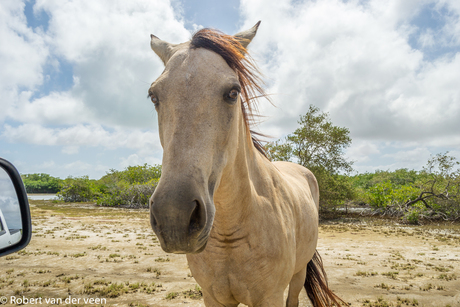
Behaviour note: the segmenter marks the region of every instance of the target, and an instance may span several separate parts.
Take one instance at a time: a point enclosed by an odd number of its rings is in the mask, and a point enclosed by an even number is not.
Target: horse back
[[[308,188],[310,192],[312,198],[316,206],[316,209],[319,210],[319,187],[316,179],[313,173],[308,169],[298,164],[290,162],[281,161],[271,162],[280,173],[283,178],[288,184],[292,184],[295,186],[300,185],[300,189],[304,189]]]

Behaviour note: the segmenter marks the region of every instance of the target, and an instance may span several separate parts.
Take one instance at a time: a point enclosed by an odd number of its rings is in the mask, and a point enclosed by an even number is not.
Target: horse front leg
[[[299,272],[294,275],[293,276],[290,282],[289,287],[288,297],[286,303],[286,307],[297,307],[299,304],[299,295],[304,286],[305,281],[306,277],[306,268]]]
[[[277,292],[265,299],[259,304],[254,305],[254,307],[283,307],[284,301],[284,289],[281,289],[283,290]]]
[[[237,304],[221,304],[210,295],[203,291],[203,295],[204,305],[207,307],[236,307],[239,305]]]

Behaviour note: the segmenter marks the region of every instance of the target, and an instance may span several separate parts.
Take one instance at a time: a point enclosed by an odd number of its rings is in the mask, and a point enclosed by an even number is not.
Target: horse
[[[159,138],[163,149],[162,172],[161,178],[149,202],[151,225],[165,253],[185,253],[193,277],[201,287],[205,306],[237,306],[241,303],[250,306],[284,306],[284,291],[289,286],[286,307],[298,306],[299,294],[304,286],[314,306],[341,306],[342,300],[329,289],[321,258],[316,250],[318,235],[319,189],[314,175],[307,169],[291,162],[270,162],[257,135],[251,131],[257,94],[265,95],[258,70],[248,54],[247,47],[257,33],[260,21],[253,28],[231,36],[214,29],[203,29],[195,33],[190,41],[173,45],[151,34],[151,47],[165,65],[164,71],[150,86],[148,94],[157,111]]]

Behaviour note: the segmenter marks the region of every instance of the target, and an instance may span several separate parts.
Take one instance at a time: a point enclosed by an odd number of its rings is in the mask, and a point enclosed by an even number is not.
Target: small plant
[[[150,267],[148,269],[147,267],[147,272],[151,273],[155,273],[156,274],[156,278],[159,278],[160,274],[161,276],[161,272],[158,268],[154,268]]]
[[[449,281],[454,280],[458,279],[457,278],[455,274],[442,274],[438,276],[438,279]]]
[[[376,272],[371,272],[357,271],[359,272],[355,273],[355,276],[360,276],[365,277],[378,275],[378,273]]]
[[[107,247],[102,247],[102,245],[98,245],[93,247],[88,247],[88,249],[93,250],[99,250],[103,251],[107,250]]]
[[[389,271],[391,272],[381,273],[381,275],[386,276],[392,279],[398,279],[396,278],[399,273],[400,272],[394,271]]]
[[[159,257],[154,260],[157,262],[168,262],[170,261],[169,257],[163,258],[164,257]]]
[[[376,301],[373,302],[369,300],[365,300],[364,299],[363,306],[368,307],[391,307],[392,305],[386,301],[383,297],[379,297]]]
[[[135,283],[133,284],[129,284],[129,288],[132,290],[138,290],[140,287],[139,283]]]
[[[188,297],[192,299],[201,299],[203,295],[201,287],[198,284],[197,286],[196,284],[195,289],[192,289],[182,292],[185,297]]]
[[[131,302],[127,305],[130,307],[148,307],[148,305],[145,305],[138,302]]]
[[[82,252],[84,253],[77,253],[69,256],[75,258],[83,257],[87,255],[86,252]]]
[[[171,292],[167,294],[165,298],[169,300],[171,300],[175,298],[179,295],[177,292]]]
[[[428,291],[435,288],[431,283],[428,284],[423,287],[421,287],[419,288],[423,291]]]
[[[439,272],[449,272],[451,269],[448,267],[440,266],[437,266],[433,267],[433,269]]]
[[[395,288],[395,286],[384,284],[386,283],[382,283],[374,286],[376,288],[380,288],[386,290],[390,290]]]

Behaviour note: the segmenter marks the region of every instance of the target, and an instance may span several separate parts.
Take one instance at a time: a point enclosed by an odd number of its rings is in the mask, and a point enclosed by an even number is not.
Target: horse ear
[[[249,29],[238,33],[233,36],[241,43],[244,48],[246,48],[255,36],[257,32],[259,26],[261,22],[262,21],[258,21],[253,27]]]
[[[154,52],[158,55],[165,65],[171,57],[173,55],[174,51],[175,44],[171,44],[156,37],[155,35],[151,34],[151,47]]]

